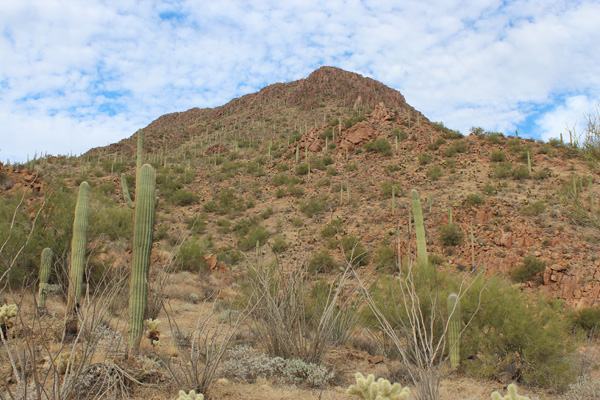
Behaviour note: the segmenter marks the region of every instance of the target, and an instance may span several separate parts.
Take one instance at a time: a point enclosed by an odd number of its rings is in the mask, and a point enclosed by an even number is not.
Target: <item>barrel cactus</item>
[[[48,283],[51,272],[51,268],[53,253],[50,248],[46,248],[42,251],[41,258],[39,276],[38,306],[40,309],[44,309],[46,300]]]
[[[74,311],[77,307],[82,290],[82,286],[84,271],[88,223],[89,207],[90,202],[89,193],[89,184],[85,181],[80,184],[78,197],[75,210],[75,216],[73,226],[73,233],[71,245],[71,260],[69,282],[67,297],[67,305],[69,313]]]

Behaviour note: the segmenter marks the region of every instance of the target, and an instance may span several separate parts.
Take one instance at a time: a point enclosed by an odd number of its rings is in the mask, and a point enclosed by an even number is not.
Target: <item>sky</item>
[[[334,66],[372,78],[402,92],[407,102],[429,118],[466,134],[472,126],[543,140],[558,136],[568,128],[584,129],[584,116],[595,112],[600,105],[600,0],[563,1],[535,0],[361,0],[174,0],[170,1],[96,0],[1,0],[0,5],[0,161],[22,162],[36,154],[80,154],[94,147],[108,145],[129,136],[163,114],[199,107],[215,107],[276,82],[287,82],[303,78],[322,65]]]

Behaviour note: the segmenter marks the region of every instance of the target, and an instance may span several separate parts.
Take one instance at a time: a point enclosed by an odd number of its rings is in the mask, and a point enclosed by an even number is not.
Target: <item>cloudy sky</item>
[[[335,66],[373,78],[403,93],[407,102],[433,120],[466,133],[472,125],[512,134],[517,128],[521,136],[548,139],[566,131],[567,126],[583,127],[582,117],[600,106],[600,0],[565,1],[533,0],[346,0],[251,0],[174,0],[170,1],[96,0],[1,0],[0,11],[0,160],[22,161],[36,153],[75,154],[125,138],[163,114],[198,107],[214,107],[273,83],[301,79],[322,65]]]

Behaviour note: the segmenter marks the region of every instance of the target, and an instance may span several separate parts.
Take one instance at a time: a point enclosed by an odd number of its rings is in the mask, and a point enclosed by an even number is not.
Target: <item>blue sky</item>
[[[251,0],[191,1],[71,0],[8,0],[0,2],[0,160],[23,161],[34,153],[77,154],[124,139],[163,114],[198,107],[214,107],[273,83],[302,79],[322,65],[335,66],[373,78],[402,92],[408,102],[431,119],[466,133],[472,125],[512,134],[517,128],[520,136],[538,138],[558,137],[568,127],[584,128],[583,115],[594,112],[600,103],[600,54],[597,43],[600,36],[600,1],[494,0],[465,1],[461,0],[427,1],[419,0],[333,1],[311,0],[271,1]]]

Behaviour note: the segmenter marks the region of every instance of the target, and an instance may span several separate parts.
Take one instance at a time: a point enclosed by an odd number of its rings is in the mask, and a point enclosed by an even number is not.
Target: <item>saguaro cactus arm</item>
[[[123,194],[124,199],[127,206],[132,209],[134,208],[134,203],[131,198],[129,192],[126,180],[126,177],[124,173],[121,176],[121,183]]]

